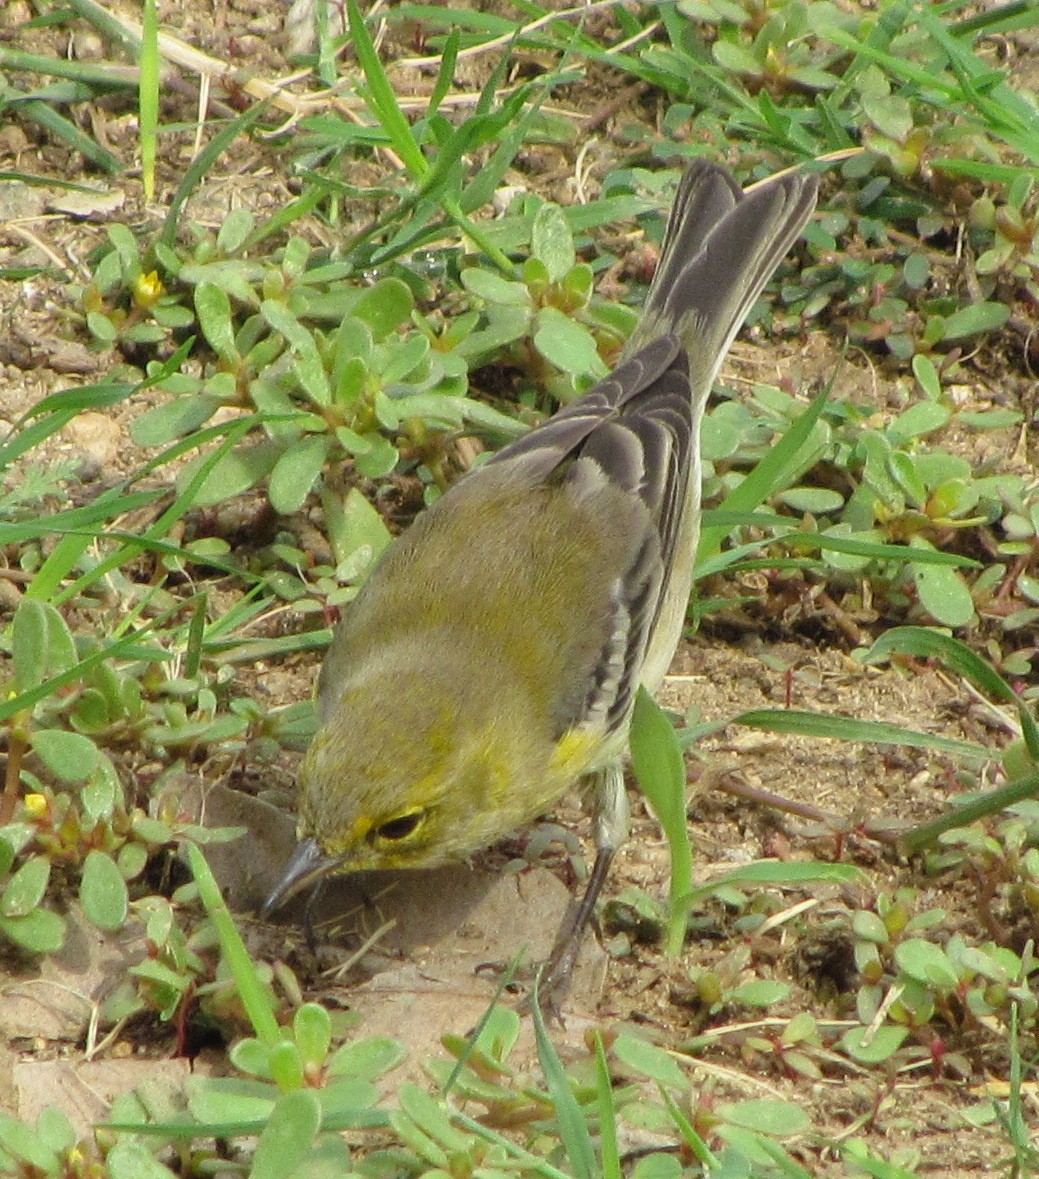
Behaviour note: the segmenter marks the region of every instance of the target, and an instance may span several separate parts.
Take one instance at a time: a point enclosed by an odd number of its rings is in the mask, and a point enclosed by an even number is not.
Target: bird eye
[[[374,833],[378,838],[393,841],[398,841],[406,838],[414,833],[422,822],[424,815],[423,811],[415,811],[396,817],[374,829]]]

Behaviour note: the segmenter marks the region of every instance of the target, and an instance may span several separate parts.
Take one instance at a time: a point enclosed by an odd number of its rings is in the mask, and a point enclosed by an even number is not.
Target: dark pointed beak
[[[260,911],[260,916],[265,919],[295,894],[330,873],[337,865],[339,861],[324,854],[313,837],[300,841],[280,881],[269,895]]]

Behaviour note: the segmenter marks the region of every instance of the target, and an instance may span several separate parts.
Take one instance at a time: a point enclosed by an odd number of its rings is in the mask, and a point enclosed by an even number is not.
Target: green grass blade
[[[426,119],[431,118],[437,111],[453,84],[455,69],[461,37],[460,29],[456,26],[451,28],[441,53],[441,59],[436,80],[426,109]]]
[[[555,1114],[561,1141],[571,1166],[574,1179],[596,1179],[599,1171],[585,1115],[577,1101],[561,1061],[548,1035],[539,1001],[536,983],[531,1007],[538,1055]]]
[[[851,865],[816,862],[806,862],[800,863],[763,860],[749,863],[725,873],[709,883],[697,887],[681,900],[689,908],[711,897],[719,888],[731,885],[755,885],[763,887],[796,887],[815,883],[848,884],[861,880],[863,874],[860,869]]]
[[[72,151],[79,152],[96,167],[111,176],[123,172],[123,164],[117,157],[105,149],[47,103],[34,100],[17,102],[20,116],[35,123],[45,131],[59,139]],[[20,97],[17,92],[0,80],[0,105],[12,105]]]
[[[139,132],[141,151],[142,179],[145,199],[150,202],[155,197],[155,173],[159,108],[160,58],[158,44],[158,29],[156,0],[143,0],[142,43],[140,53],[139,96]]]
[[[541,1176],[544,1179],[574,1179],[573,1175],[563,1171],[534,1154],[519,1146],[510,1139],[484,1126],[482,1122],[460,1111],[452,1111],[453,1120],[486,1141],[499,1147],[510,1158],[522,1164],[525,1170],[517,1173]]]
[[[819,393],[804,412],[792,423],[767,454],[726,498],[719,510],[734,512],[752,512],[775,491],[783,487],[786,472],[796,467],[799,453],[809,438],[827,403],[829,392],[828,388]],[[703,529],[699,543],[697,561],[702,561],[718,552],[728,529],[717,525]]]
[[[911,854],[935,843],[940,835],[951,829],[963,827],[980,819],[1000,812],[1020,802],[1039,797],[1039,770],[1015,781],[987,792],[951,809],[939,818],[911,829],[899,838],[899,844],[907,853]]]
[[[596,1084],[599,1106],[599,1130],[602,1179],[622,1179],[623,1174],[618,1143],[616,1104],[614,1100],[612,1080],[601,1033],[595,1030],[594,1039],[596,1070]]]
[[[880,636],[866,654],[866,662],[874,662],[898,654],[937,659],[950,670],[968,680],[991,700],[1003,704],[1012,704],[1017,709],[1024,741],[1032,761],[1039,765],[1039,729],[1027,703],[1016,693],[1011,685],[989,663],[961,641],[939,631],[923,627],[907,626],[893,629]]]
[[[729,722],[776,733],[877,744],[899,745],[930,750],[973,761],[990,761],[996,756],[994,751],[982,745],[912,729],[882,721],[860,720],[849,717],[791,709],[761,709],[747,711],[732,718]]]
[[[670,1116],[679,1132],[683,1141],[701,1165],[708,1169],[704,1174],[713,1174],[719,1163],[703,1139],[697,1132],[666,1087],[661,1084],[658,1089]]]
[[[899,544],[887,544],[845,536],[802,531],[796,519],[771,513],[752,511],[738,511],[724,508],[704,510],[702,518],[706,529],[719,529],[724,536],[734,527],[770,528],[781,532],[777,539],[789,545],[860,556],[877,561],[894,561],[965,568],[982,568],[979,561],[960,554],[934,549],[917,548]],[[731,564],[727,551],[708,558],[697,565],[697,577],[717,572]],[[765,540],[753,545],[744,546],[736,552],[753,551],[770,542]]]
[[[270,100],[263,100],[223,126],[190,163],[172,199],[159,240],[172,249],[177,237],[181,209],[192,193],[212,169],[216,161],[237,138],[251,130],[265,116]]]
[[[69,531],[40,567],[27,591],[27,595],[59,605],[74,598],[86,588],[135,555],[145,543],[159,540],[194,505],[194,495],[212,469],[244,436],[254,423],[252,418],[238,419],[227,428],[222,425],[214,428],[227,436],[200,467],[192,480],[173,502],[142,535],[129,537],[113,552],[108,554],[68,586],[59,591],[58,587],[70,572],[93,537]],[[186,442],[197,444],[202,431]],[[133,497],[125,495],[124,500],[130,501]],[[48,522],[53,527],[54,518]]]
[[[686,812],[686,775],[682,749],[671,722],[645,689],[640,687],[636,700],[631,728],[630,749],[632,766],[640,787],[662,827],[668,841],[670,857],[670,897],[668,927],[665,936],[665,953],[672,957],[679,955],[684,942],[687,912],[679,902],[691,892],[693,859]]]
[[[71,80],[97,89],[116,90],[132,88],[135,84],[132,67],[103,66],[24,52],[0,46],[0,68],[12,71],[37,73]]]
[[[397,101],[396,96],[383,67],[356,0],[347,0],[347,10],[353,46],[367,84],[367,92],[363,95],[375,119],[390,138],[393,149],[399,156],[414,180],[421,180],[427,173],[429,166]]]
[[[73,666],[45,680],[33,688],[0,701],[0,723],[9,720],[20,712],[30,710],[39,702],[57,694],[61,689],[82,679],[106,661],[123,658],[148,663],[168,662],[171,658],[168,652],[157,646],[146,646],[145,641],[150,632],[162,633],[162,629],[181,608],[179,604],[172,609],[143,625],[133,632],[95,651]]]
[[[167,1138],[171,1141],[190,1141],[201,1138],[223,1138],[256,1136],[261,1134],[267,1124],[267,1118],[214,1123],[177,1120],[148,1122],[118,1121],[96,1123],[97,1127],[136,1134]],[[383,1111],[367,1109],[349,1110],[338,1109],[333,1113],[324,1115],[321,1124],[322,1130],[332,1132],[356,1129],[385,1129],[389,1124],[389,1115]]]
[[[266,991],[203,854],[197,845],[189,841],[184,845],[192,874],[198,887],[199,895],[217,934],[222,951],[235,980],[242,1003],[258,1039],[269,1047],[281,1041],[284,1035],[267,1001]]]

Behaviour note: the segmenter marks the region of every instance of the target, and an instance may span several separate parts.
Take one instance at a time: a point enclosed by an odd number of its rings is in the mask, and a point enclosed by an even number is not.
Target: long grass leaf
[[[876,662],[897,653],[937,659],[950,670],[968,680],[992,701],[1004,704],[1012,704],[1017,709],[1023,737],[1031,760],[1039,765],[1039,729],[1028,705],[1014,690],[1010,683],[997,672],[994,667],[964,643],[950,635],[925,627],[908,626],[891,629],[879,637],[866,654],[866,662]]]
[[[177,235],[181,209],[192,193],[212,169],[216,161],[238,137],[247,133],[264,117],[270,102],[264,99],[222,127],[190,163],[171,201],[159,240],[168,247],[173,248]]]
[[[356,0],[347,0],[347,10],[352,43],[367,84],[367,93],[363,95],[373,116],[390,138],[393,149],[400,157],[414,180],[422,180],[429,166],[397,101],[394,90],[389,81]]]
[[[141,538],[132,537],[61,591],[57,592],[58,575],[64,576],[71,567],[67,562],[69,553],[63,553],[63,562],[44,562],[29,589],[40,587],[39,592],[57,604],[72,600],[87,587],[134,556],[139,551]],[[173,502],[143,534],[144,540],[159,540],[184,515],[194,506],[194,496],[210,472],[242,439],[252,426],[252,418],[243,418],[231,423],[222,442],[199,467],[188,484],[175,498]],[[62,564],[67,566],[62,572]]]
[[[601,1033],[597,1029],[594,1033],[594,1041],[596,1068],[596,1086],[599,1108],[599,1129],[602,1179],[622,1179],[623,1174],[618,1142],[616,1105],[613,1092],[612,1080]]]
[[[973,761],[988,761],[997,756],[996,752],[982,745],[912,729],[890,723],[793,709],[761,709],[747,711],[734,717],[728,722],[771,732],[866,743],[903,746],[926,749]]]
[[[139,97],[139,132],[143,189],[146,201],[153,201],[155,194],[155,178],[159,109],[160,58],[158,44],[158,28],[156,0],[144,0],[142,18],[142,43],[140,52]]]
[[[574,1095],[573,1088],[547,1032],[536,986],[531,1007],[538,1055],[554,1111],[561,1141],[571,1166],[574,1179],[595,1179],[599,1173],[594,1150],[585,1116]]]
[[[899,837],[899,846],[911,854],[935,843],[942,834],[949,830],[966,826],[982,818],[997,814],[1018,803],[1039,797],[1039,770],[1015,781],[988,791],[950,809],[939,818],[911,829]]]
[[[123,658],[146,663],[166,662],[172,657],[158,645],[147,646],[144,641],[151,632],[162,633],[162,629],[182,607],[179,602],[176,607],[147,622],[139,629],[95,651],[70,668],[45,680],[33,688],[0,701],[0,723],[9,720],[18,713],[32,709],[36,704],[57,694],[62,688],[80,681],[95,669],[110,660]]]
[[[686,775],[682,749],[671,722],[645,689],[640,687],[636,699],[631,728],[630,745],[631,762],[637,780],[667,838],[670,857],[670,900],[668,926],[665,938],[665,952],[673,958],[680,954],[684,941],[687,911],[678,901],[691,891],[693,859],[686,812]]]
[[[125,169],[122,161],[91,138],[47,103],[31,100],[19,103],[18,108],[21,117],[35,123],[50,134],[61,140],[72,151],[82,153],[84,157],[101,170],[110,175],[121,173]],[[16,95],[11,88],[0,83],[0,100],[9,104]]]
[[[46,536],[84,530],[88,536],[95,535],[98,528],[114,516],[145,508],[166,494],[160,487],[148,491],[127,493],[114,489],[99,496],[92,503],[85,506],[17,523],[0,523],[0,545],[22,544]]]
[[[724,511],[751,511],[758,507],[770,494],[784,485],[784,473],[796,466],[798,455],[810,436],[827,403],[829,390],[824,388],[813,400],[805,411],[799,415],[741,483],[727,496],[720,509]],[[701,534],[698,551],[698,562],[717,553],[727,530],[719,526],[704,528]]]
[[[426,110],[426,119],[430,118],[434,115],[453,84],[454,76],[461,36],[459,28],[455,26],[451,28],[441,53],[441,60],[436,80]]]
[[[171,1142],[190,1141],[201,1138],[225,1138],[259,1136],[267,1124],[267,1118],[246,1120],[209,1123],[180,1120],[147,1122],[117,1121],[96,1123],[96,1127],[137,1134],[168,1138]],[[336,1107],[336,1112],[323,1114],[321,1126],[324,1131],[333,1132],[355,1129],[383,1129],[389,1126],[389,1116],[385,1111],[368,1109],[348,1110]]]
[[[237,993],[258,1039],[269,1048],[283,1039],[284,1035],[267,1000],[265,987],[239,933],[206,859],[199,847],[190,841],[185,844],[189,865],[199,891],[199,895],[216,932],[222,952],[236,984]]]

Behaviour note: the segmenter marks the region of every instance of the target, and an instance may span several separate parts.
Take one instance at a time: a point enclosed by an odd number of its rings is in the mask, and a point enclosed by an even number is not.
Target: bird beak
[[[340,861],[323,854],[314,838],[308,838],[299,842],[280,881],[268,896],[260,912],[260,916],[265,919],[299,891],[323,877],[333,870]]]

